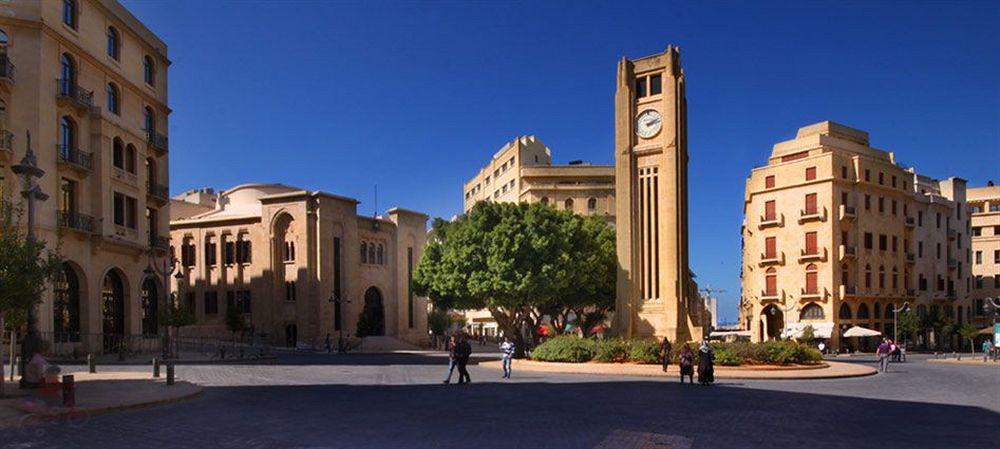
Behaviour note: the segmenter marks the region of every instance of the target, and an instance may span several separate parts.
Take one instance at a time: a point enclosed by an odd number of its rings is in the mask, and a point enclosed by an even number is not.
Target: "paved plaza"
[[[1000,368],[928,363],[926,357],[914,356],[905,364],[893,364],[888,374],[849,379],[798,381],[720,381],[714,388],[679,384],[676,379],[636,378],[564,374],[516,373],[511,381],[501,381],[499,371],[479,366],[471,367],[472,385],[441,385],[446,359],[439,354],[283,354],[272,365],[195,365],[178,367],[178,376],[205,386],[202,398],[163,407],[98,416],[80,421],[0,431],[0,441],[5,448],[91,447],[114,448],[208,447],[215,448],[457,448],[461,447],[504,448],[741,448],[745,447],[874,448],[958,448],[993,447],[1000,438]],[[871,357],[851,357],[851,363],[873,364]],[[138,371],[146,367],[113,367]]]

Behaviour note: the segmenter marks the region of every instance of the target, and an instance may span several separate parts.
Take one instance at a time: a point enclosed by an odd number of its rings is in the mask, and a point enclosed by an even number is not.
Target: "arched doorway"
[[[158,333],[158,290],[156,282],[152,277],[147,277],[143,283],[141,293],[141,317],[142,335],[146,337],[155,337]]]
[[[81,295],[79,278],[74,268],[68,263],[63,263],[62,268],[55,279],[53,287],[53,323],[54,341],[59,342],[80,342],[80,299]]]
[[[379,290],[374,287],[370,287],[365,293],[365,302],[363,311],[358,324],[358,336],[377,336],[385,334],[385,327],[384,308],[382,296]]]
[[[125,333],[125,289],[124,280],[117,269],[112,269],[106,275],[102,284],[102,329],[104,336],[104,347],[106,351],[113,351],[119,348]]]
[[[784,327],[784,321],[783,312],[773,305],[770,305],[762,311],[763,320],[766,324],[766,340],[781,340]]]

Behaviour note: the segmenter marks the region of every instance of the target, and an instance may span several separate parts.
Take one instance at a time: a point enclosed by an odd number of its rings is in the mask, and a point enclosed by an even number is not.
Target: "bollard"
[[[94,357],[93,354],[88,354],[87,359],[89,373],[96,373],[96,362]]]
[[[961,361],[961,354],[956,352],[953,352],[953,354],[956,358],[957,361]]]
[[[152,361],[153,367],[153,377],[155,378],[159,378],[160,376],[160,363],[159,359],[154,357]]]
[[[62,388],[63,406],[68,407],[75,407],[76,404],[75,399],[75,381],[73,375],[62,375]]]
[[[174,369],[174,365],[172,362],[168,362],[166,368],[166,385],[174,385],[175,374]]]

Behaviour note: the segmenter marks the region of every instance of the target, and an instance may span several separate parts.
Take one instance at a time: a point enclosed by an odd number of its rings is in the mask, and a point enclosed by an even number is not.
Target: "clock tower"
[[[674,342],[696,341],[702,339],[702,316],[704,308],[688,265],[687,122],[684,73],[681,67],[679,47],[670,46],[662,53],[634,60],[623,58],[618,65],[615,101],[615,133],[616,221],[618,269],[614,329],[623,337],[667,337]]]

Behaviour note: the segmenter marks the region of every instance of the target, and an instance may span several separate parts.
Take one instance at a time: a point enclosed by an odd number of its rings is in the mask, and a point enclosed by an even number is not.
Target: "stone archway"
[[[125,281],[119,269],[113,268],[106,273],[102,283],[102,323],[103,345],[105,351],[115,351],[120,349],[125,337],[126,324],[125,319],[125,296],[126,290]]]
[[[766,329],[764,329],[764,340],[781,340],[784,327],[784,316],[783,312],[773,305],[769,305],[763,309],[761,314],[762,320],[766,325]]]
[[[55,342],[80,342],[81,322],[80,318],[81,304],[80,300],[83,295],[80,277],[77,270],[71,262],[64,262],[53,284],[53,330]]]
[[[378,336],[385,335],[385,319],[383,298],[381,292],[375,287],[369,287],[366,291],[364,297],[364,306],[358,325],[358,336]]]

